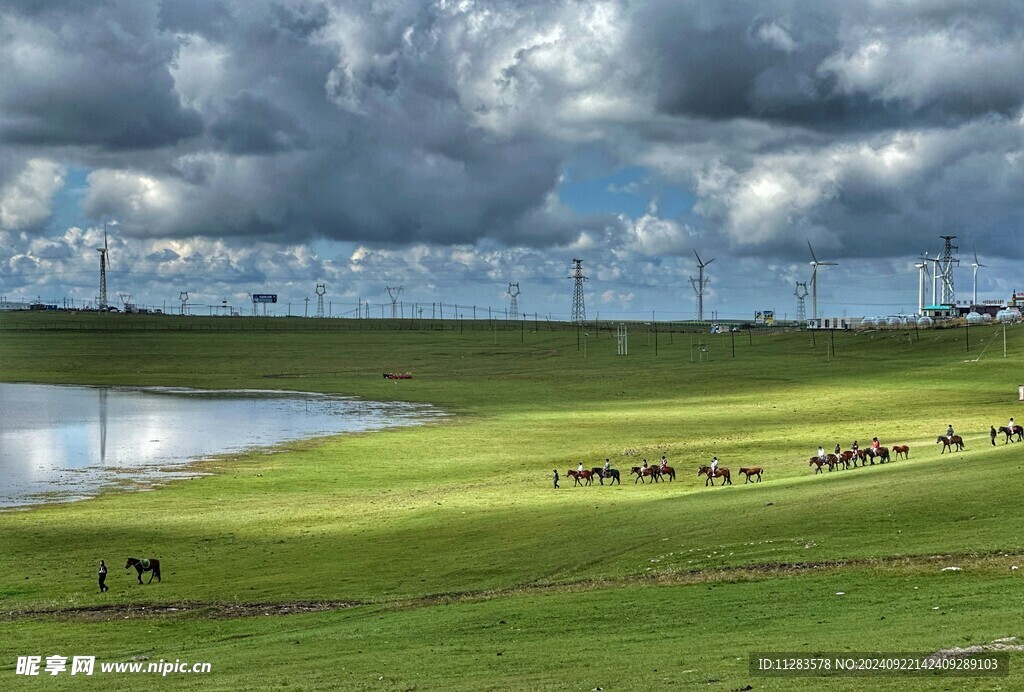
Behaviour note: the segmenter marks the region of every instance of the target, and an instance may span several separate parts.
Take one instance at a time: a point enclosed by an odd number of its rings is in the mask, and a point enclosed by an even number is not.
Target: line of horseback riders
[[[828,470],[856,468],[859,461],[861,466],[874,465],[877,459],[879,464],[888,462],[892,460],[891,453],[897,459],[902,455],[905,459],[909,458],[910,447],[906,445],[893,445],[890,453],[890,448],[881,445],[877,437],[873,437],[871,444],[867,449],[861,449],[857,440],[854,440],[849,450],[842,451],[841,446],[837,443],[832,454],[827,454],[822,446],[819,446],[817,455],[809,458],[809,466],[815,467],[815,474],[822,472],[823,467],[827,466]]]

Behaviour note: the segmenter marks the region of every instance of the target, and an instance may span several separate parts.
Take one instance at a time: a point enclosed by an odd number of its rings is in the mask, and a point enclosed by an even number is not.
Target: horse
[[[902,453],[904,459],[909,459],[909,451],[910,449],[908,445],[894,445],[892,449],[897,460]]]
[[[724,467],[720,467],[713,472],[710,466],[705,465],[699,468],[697,475],[706,475],[707,479],[705,483],[706,488],[709,483],[713,488],[714,484],[713,480],[716,477],[722,477],[723,481],[722,486],[728,485],[732,485],[731,477],[729,469]]]
[[[1017,441],[1022,441],[1024,438],[1024,427],[1018,425],[1014,425],[1012,430],[1007,426],[1001,426],[998,431],[1006,436],[1004,443],[1005,444],[1012,441],[1013,436],[1017,435]]]
[[[878,458],[880,464],[891,461],[889,450],[888,447],[880,446],[876,448],[869,448],[867,451],[868,456],[871,457],[871,464],[874,465],[874,459]]]
[[[137,570],[138,581],[141,586],[142,582],[142,576],[144,572],[152,571],[152,574],[147,584],[152,582],[153,578],[156,577],[158,582],[162,581],[160,569],[160,561],[154,558],[144,559],[140,559],[128,556],[125,567],[126,571],[133,567]]]
[[[670,481],[674,481],[676,474],[674,467],[666,465],[667,466],[661,467],[660,465],[656,467],[658,471],[658,477],[667,476]]]
[[[658,473],[657,468],[652,466],[646,467],[635,466],[631,468],[631,474],[636,474],[637,477],[634,481],[634,485],[639,479],[643,484],[647,483],[643,479],[644,476],[652,476],[652,482],[658,482],[660,478],[660,474]]]
[[[591,485],[592,483],[593,472],[586,470],[580,471],[572,470],[568,470],[566,475],[574,478],[574,487],[577,485]],[[585,481],[585,483],[581,483],[581,479]]]
[[[854,452],[850,450],[842,451],[839,456],[840,460],[843,464],[846,469],[849,469],[851,462],[856,469],[856,460],[857,456]]]
[[[957,435],[953,435],[948,437],[941,436],[937,437],[936,444],[942,443],[943,447],[941,453],[943,454],[949,448],[951,452],[956,451],[962,451],[964,448],[964,444],[961,436]]]
[[[829,466],[831,471],[832,470],[842,466],[842,461],[840,457],[834,454],[826,454],[825,461]]]
[[[618,482],[621,486],[620,478],[620,474],[617,469],[609,468],[607,476],[604,475],[604,469],[602,468],[596,467],[591,469],[591,475],[599,478],[601,485],[604,485],[603,481],[605,477],[611,478],[610,486]]]
[[[826,465],[826,462],[816,456],[814,456],[809,458],[809,466],[815,466],[815,474],[822,472],[822,466]]]
[[[751,476],[757,476],[757,482],[761,482],[763,469],[762,467],[750,467],[748,468],[740,468],[739,471],[740,473],[746,475],[745,485],[747,482],[751,482]]]

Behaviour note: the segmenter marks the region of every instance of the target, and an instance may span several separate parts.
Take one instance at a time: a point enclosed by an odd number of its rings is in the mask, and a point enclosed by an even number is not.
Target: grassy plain
[[[1024,516],[1019,503],[1024,445],[989,445],[988,428],[1022,412],[1017,397],[1024,332],[1011,328],[990,327],[962,330],[817,334],[797,333],[714,335],[632,333],[629,356],[617,356],[611,335],[552,330],[427,329],[259,330],[259,321],[191,320],[203,329],[152,331],[181,321],[133,321],[111,315],[123,332],[87,317],[0,317],[0,379],[11,381],[307,390],[439,404],[454,415],[427,426],[288,444],[274,452],[229,456],[199,465],[212,474],[144,493],[111,492],[93,500],[0,514],[0,622],[12,636],[0,638],[0,688],[41,682],[13,674],[18,655],[95,655],[102,660],[175,659],[212,662],[213,674],[164,677],[158,685],[186,689],[730,689],[817,689],[822,679],[753,677],[746,668],[750,651],[931,651],[1024,635],[1019,615],[1024,598]],[[865,443],[872,437],[912,446],[909,461],[814,476],[806,461],[819,445]],[[1008,678],[847,677],[828,681],[836,689],[1012,689],[1024,686],[1024,669]],[[716,453],[726,467],[765,466],[765,481],[759,485],[705,488],[694,471]],[[573,488],[564,471],[580,462],[599,466],[607,456],[624,473],[622,487]],[[163,584],[140,587],[118,569],[127,554],[159,556],[166,564]],[[677,482],[641,486],[626,477],[630,465],[663,455],[679,470]],[[934,440],[951,422],[965,438],[966,452],[942,455]],[[101,557],[113,566],[110,593],[96,594],[93,567]],[[87,687],[112,681],[56,676],[51,686]],[[411,371],[412,380],[383,380],[383,371]],[[551,468],[563,473],[562,490],[551,489]],[[327,601],[331,609],[296,612]],[[220,331],[227,322],[253,329]]]

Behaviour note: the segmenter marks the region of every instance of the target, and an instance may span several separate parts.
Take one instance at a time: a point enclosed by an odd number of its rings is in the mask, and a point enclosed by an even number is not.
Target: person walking
[[[995,440],[997,435],[997,432],[994,426],[990,426],[990,440],[992,445],[995,446],[996,444]]]
[[[98,571],[98,580],[99,588],[101,593],[108,591],[110,589],[105,585],[105,581],[108,571],[104,561],[101,560]]]
[[[553,469],[553,489],[559,489],[559,475],[557,469]]]

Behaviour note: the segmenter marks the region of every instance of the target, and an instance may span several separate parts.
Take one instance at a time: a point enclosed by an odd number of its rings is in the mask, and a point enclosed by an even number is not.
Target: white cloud
[[[53,195],[63,186],[67,167],[47,159],[34,158],[29,160],[20,174],[0,190],[0,229],[15,230],[24,229],[47,219],[50,215]]]

